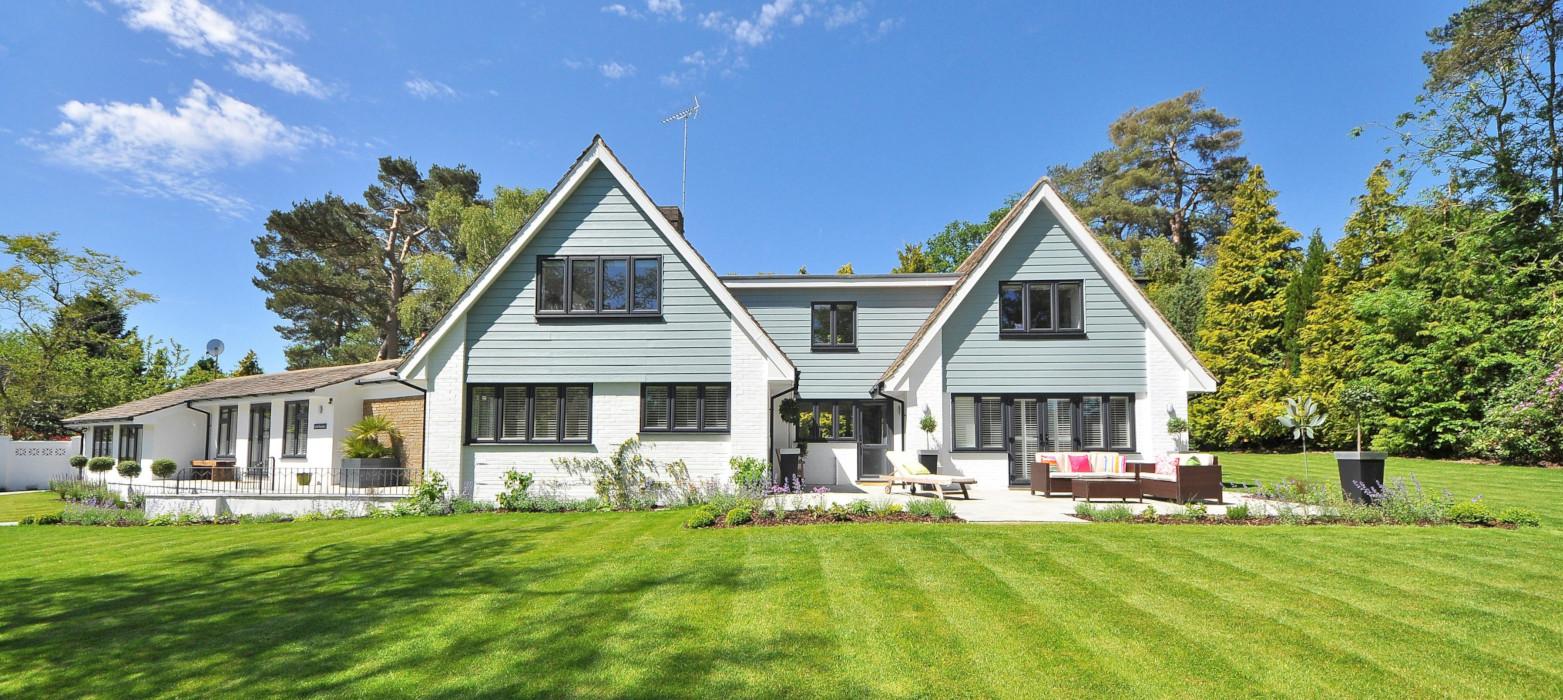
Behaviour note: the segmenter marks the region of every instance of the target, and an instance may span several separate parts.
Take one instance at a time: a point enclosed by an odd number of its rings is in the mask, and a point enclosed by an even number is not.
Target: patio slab
[[[947,501],[961,518],[973,523],[1086,523],[1072,515],[1078,501],[1069,497],[1048,497],[1032,494],[1027,490],[979,488],[971,489],[971,501],[947,494]],[[833,486],[831,492],[817,495],[807,494],[790,498],[803,498],[807,504],[817,497],[826,506],[839,503],[844,505],[858,499],[879,502],[886,500],[903,505],[913,499],[936,499],[929,491],[911,495],[899,486],[890,495],[884,494],[884,485],[870,482]],[[1124,504],[1138,514],[1146,505],[1153,505],[1162,514],[1178,512],[1180,508],[1176,503],[1147,498],[1144,503],[1130,501]],[[1207,504],[1209,514],[1224,514],[1228,506],[1246,501],[1247,497],[1239,492],[1225,491],[1226,505]],[[1117,500],[1096,500],[1094,504],[1101,506],[1117,504]]]

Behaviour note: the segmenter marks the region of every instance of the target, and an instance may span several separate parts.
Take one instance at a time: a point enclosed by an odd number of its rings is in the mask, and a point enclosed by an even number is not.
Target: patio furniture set
[[[1128,461],[1123,454],[1108,452],[1038,452],[1029,490],[1033,496],[1040,490],[1047,497],[1067,494],[1076,499],[1135,499],[1142,502],[1146,496],[1182,502],[1208,499],[1224,505],[1220,465],[1215,456],[1207,453],[1175,453],[1164,455],[1153,461]],[[911,492],[919,486],[932,489],[940,499],[945,498],[945,488],[959,487],[962,497],[970,499],[968,486],[976,483],[976,479],[964,476],[934,474],[921,464],[913,452],[891,451],[886,454],[894,469],[886,478],[886,494],[899,484]]]

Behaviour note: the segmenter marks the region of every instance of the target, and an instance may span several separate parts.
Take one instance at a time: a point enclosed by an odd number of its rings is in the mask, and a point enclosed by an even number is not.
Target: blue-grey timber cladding
[[[1108,283],[1045,207],[1039,207],[979,280],[945,325],[942,334],[945,362],[945,387],[947,392],[1064,393],[1083,391],[1146,392],[1145,327],[1122,298]],[[1003,281],[1076,280],[1083,280],[1085,338],[1000,338],[998,328],[998,288]]]
[[[734,293],[793,362],[801,372],[800,393],[805,398],[867,398],[887,366],[901,350],[945,293],[947,288],[843,287],[821,288],[734,288]],[[854,301],[858,303],[857,330],[857,352],[810,352],[810,304],[816,301]]]
[[[731,369],[732,318],[690,267],[658,233],[648,217],[662,214],[640,210],[606,169],[599,164],[467,313],[467,378],[469,382],[580,382],[729,381]],[[663,262],[663,314],[661,319],[561,319],[538,322],[534,311],[536,260],[541,255],[623,255],[627,254],[661,254]]]

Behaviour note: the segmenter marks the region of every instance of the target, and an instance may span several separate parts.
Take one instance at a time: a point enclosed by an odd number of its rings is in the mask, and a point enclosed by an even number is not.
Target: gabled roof
[[[1192,350],[1145,294],[1069,207],[1047,178],[1043,176],[1029,189],[957,269],[958,279],[880,378],[881,386],[891,386],[901,380],[911,360],[924,351],[934,336],[934,331],[942,327],[984,273],[1039,206],[1047,206],[1065,231],[1109,283],[1127,302],[1135,314],[1169,351],[1189,376],[1192,386],[1201,391],[1215,391],[1217,380],[1199,361]]]
[[[764,331],[750,313],[731,293],[705,260],[661,212],[646,192],[616,157],[600,135],[596,135],[590,144],[545,199],[537,211],[508,242],[505,247],[476,278],[428,334],[408,354],[397,369],[399,375],[408,376],[426,360],[430,350],[493,284],[532,240],[547,224],[585,179],[594,166],[600,164],[610,172],[663,238],[686,262],[712,294],[727,310],[772,363],[790,377],[797,369],[775,342]]]
[[[352,365],[309,369],[221,379],[194,386],[176,390],[69,418],[63,421],[66,425],[114,421],[126,421],[187,402],[282,394],[309,391],[389,370],[401,362],[395,359]]]

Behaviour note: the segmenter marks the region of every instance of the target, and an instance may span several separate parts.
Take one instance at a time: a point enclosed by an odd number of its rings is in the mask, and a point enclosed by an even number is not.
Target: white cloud
[[[647,0],[647,10],[652,14],[668,18],[681,20],[683,16],[683,8],[681,0]]]
[[[825,27],[832,30],[859,22],[867,16],[868,8],[861,2],[856,2],[849,6],[835,5],[825,20]]]
[[[601,8],[602,13],[614,14],[618,16],[624,17],[639,16],[622,4],[613,4]]]
[[[738,44],[755,47],[765,44],[774,36],[776,25],[789,18],[794,24],[801,24],[812,12],[812,5],[794,0],[774,0],[762,5],[759,11],[750,19],[736,20],[719,11],[704,14],[699,17],[701,27],[723,32]]]
[[[433,81],[420,77],[415,77],[404,82],[404,86],[410,94],[420,99],[426,100],[433,97],[453,97],[457,94],[453,88],[443,82]]]
[[[260,108],[219,92],[196,80],[189,91],[172,110],[154,98],[145,104],[68,102],[58,107],[64,120],[50,132],[51,140],[26,142],[59,163],[105,176],[142,195],[186,198],[229,213],[249,207],[242,198],[228,193],[210,178],[211,174],[226,167],[247,165],[270,157],[294,155],[312,146],[332,142],[326,134],[310,129],[286,125]]]
[[[128,11],[123,18],[126,25],[137,31],[150,30],[165,34],[176,47],[209,56],[220,55],[230,58],[229,67],[243,77],[262,82],[289,93],[325,98],[330,92],[323,83],[284,59],[289,52],[274,36],[306,37],[307,33],[303,22],[295,16],[259,7],[252,8],[244,18],[235,20],[198,0],[113,0]]]
[[[577,70],[586,66],[588,62],[571,59],[564,59],[563,64],[567,67],[573,70]]]
[[[599,69],[605,77],[616,80],[621,78],[633,76],[636,70],[634,65],[630,64],[621,64],[615,61],[599,65]]]

